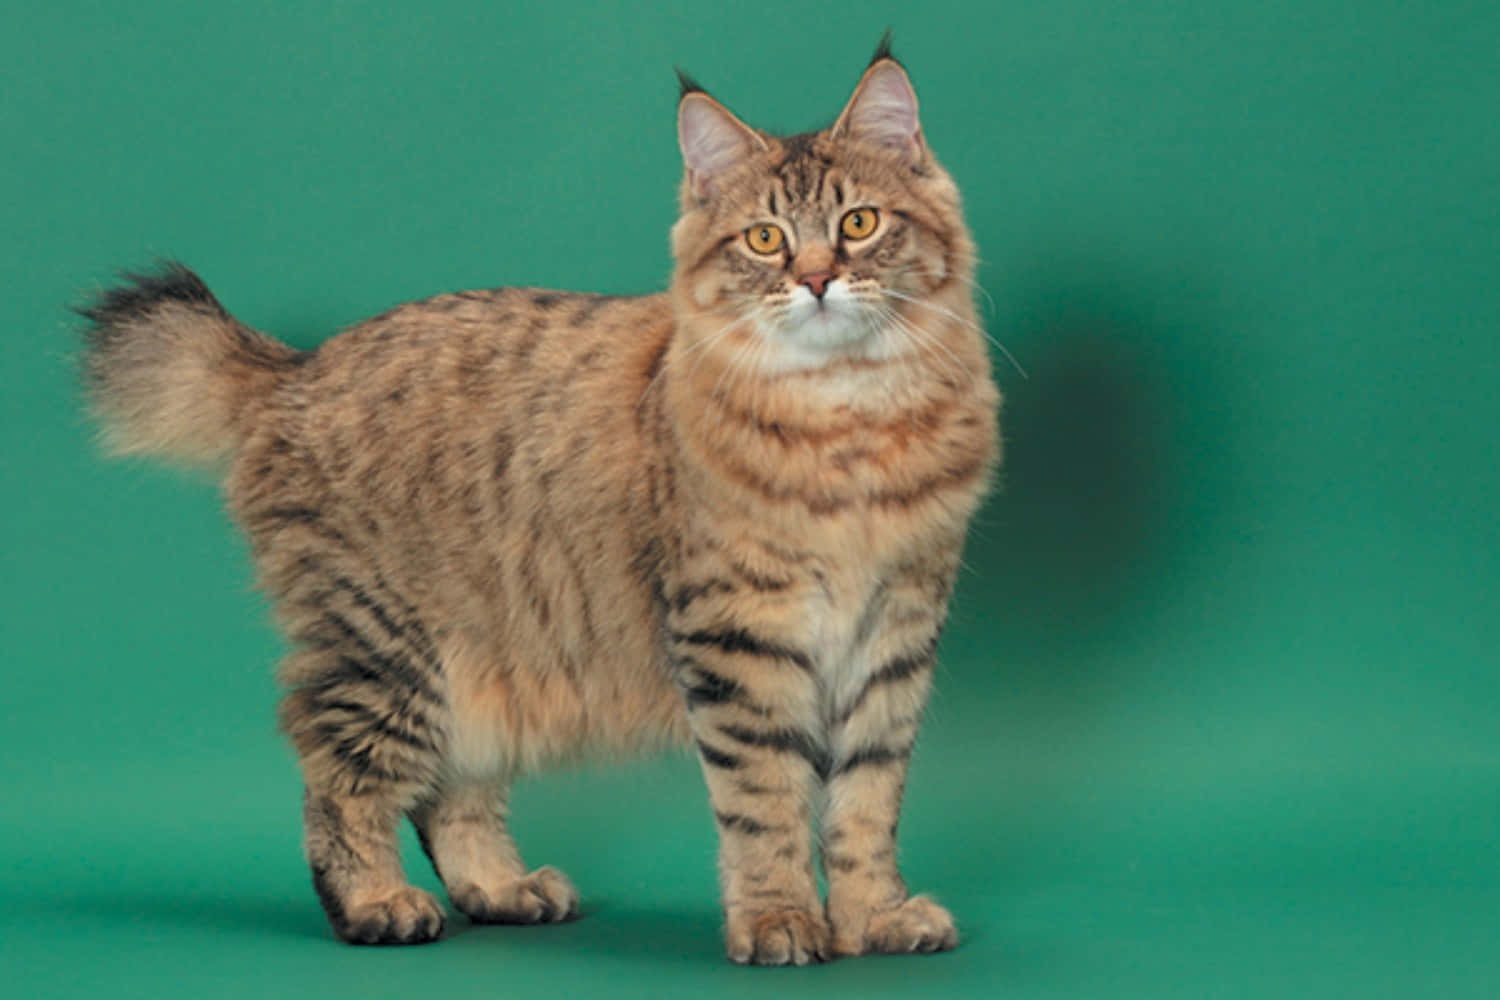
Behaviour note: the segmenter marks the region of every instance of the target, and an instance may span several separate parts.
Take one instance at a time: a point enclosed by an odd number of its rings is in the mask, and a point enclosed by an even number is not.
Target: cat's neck
[[[775,534],[811,524],[810,537],[831,538],[830,525],[837,520],[866,525],[859,533],[894,510],[909,511],[930,503],[946,511],[941,520],[972,505],[949,489],[977,497],[995,457],[994,411],[997,399],[983,342],[961,312],[944,327],[926,326],[923,344],[942,343],[943,350],[923,348],[885,360],[838,358],[819,368],[772,372],[735,363],[756,349],[752,340],[737,347],[693,350],[694,336],[678,336],[667,353],[662,399],[663,415],[672,427],[690,500],[706,511],[740,511],[751,523],[759,519]]]
[[[815,434],[862,424],[867,427],[908,420],[939,401],[961,396],[990,379],[989,357],[971,301],[957,292],[894,310],[892,326],[849,348],[820,354],[784,348],[750,322],[729,320],[717,313],[694,313],[675,302],[676,331],[666,353],[664,376],[668,406],[690,422],[719,410],[754,425],[775,425],[787,431]]]

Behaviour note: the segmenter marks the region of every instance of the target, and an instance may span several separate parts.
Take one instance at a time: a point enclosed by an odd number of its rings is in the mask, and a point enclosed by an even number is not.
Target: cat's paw
[[[958,944],[958,936],[952,915],[944,908],[926,896],[914,896],[894,908],[876,913],[871,916],[860,942],[840,941],[840,951],[851,954],[895,954],[926,953],[949,950]]]
[[[578,916],[579,896],[568,877],[556,868],[545,866],[517,879],[497,886],[481,887],[473,883],[464,884],[449,890],[450,898],[456,907],[477,924],[534,924],[564,922]]]
[[[334,928],[339,936],[351,944],[370,945],[422,944],[437,940],[445,927],[445,913],[438,901],[428,892],[406,885],[378,899],[362,900],[345,906]]]
[[[805,965],[829,958],[830,930],[821,914],[798,908],[781,908],[768,910],[734,909],[728,914],[726,936],[728,958],[739,964],[775,965]]]

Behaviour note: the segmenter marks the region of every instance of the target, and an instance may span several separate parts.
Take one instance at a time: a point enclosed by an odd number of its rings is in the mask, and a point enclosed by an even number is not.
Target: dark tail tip
[[[120,275],[124,283],[104,291],[91,302],[75,307],[74,311],[94,324],[95,332],[102,332],[124,320],[147,315],[165,302],[180,302],[227,317],[226,311],[200,277],[179,262],[168,260],[159,262],[151,272],[125,272]]]

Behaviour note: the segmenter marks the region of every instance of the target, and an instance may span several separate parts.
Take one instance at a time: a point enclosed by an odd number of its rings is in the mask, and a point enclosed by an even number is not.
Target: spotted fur
[[[281,667],[281,724],[299,755],[305,787],[306,849],[316,889],[336,933],[354,943],[417,943],[438,937],[445,917],[436,899],[406,883],[395,846],[398,820],[412,819],[454,906],[477,922],[542,923],[574,917],[579,896],[556,869],[528,870],[507,830],[506,788],[515,776],[585,756],[696,746],[718,830],[728,956],[743,963],[804,963],[843,953],[930,951],[956,943],[952,918],[931,900],[908,895],[895,856],[899,806],[966,528],[998,461],[997,397],[969,290],[974,261],[955,186],[925,145],[905,71],[882,49],[834,126],[786,139],[751,130],[695,85],[684,85],[678,121],[686,164],[669,292],[637,298],[525,289],[460,292],[402,306],[341,333],[312,352],[297,352],[235,321],[195,274],[175,264],[110,291],[92,306],[84,368],[91,399],[114,449],[214,464],[292,651]],[[841,214],[860,205],[879,212],[879,229],[857,243],[839,236]],[[779,254],[755,255],[741,234],[767,222],[786,232]],[[814,878],[819,857],[829,879],[826,904]]]

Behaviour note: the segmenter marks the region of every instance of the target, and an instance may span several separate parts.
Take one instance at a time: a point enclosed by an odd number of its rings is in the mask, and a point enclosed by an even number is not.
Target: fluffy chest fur
[[[841,731],[839,720],[900,642],[900,623],[940,620],[950,590],[965,529],[999,458],[995,416],[998,400],[978,338],[960,328],[954,350],[968,353],[965,369],[919,362],[908,367],[854,361],[837,369],[763,375],[699,361],[674,343],[658,410],[675,480],[662,494],[672,497],[669,534],[673,542],[664,575],[669,616],[676,634],[713,634],[754,620],[762,640],[803,657],[816,681],[817,697],[794,706],[804,726],[837,753],[837,743],[860,735]]]

